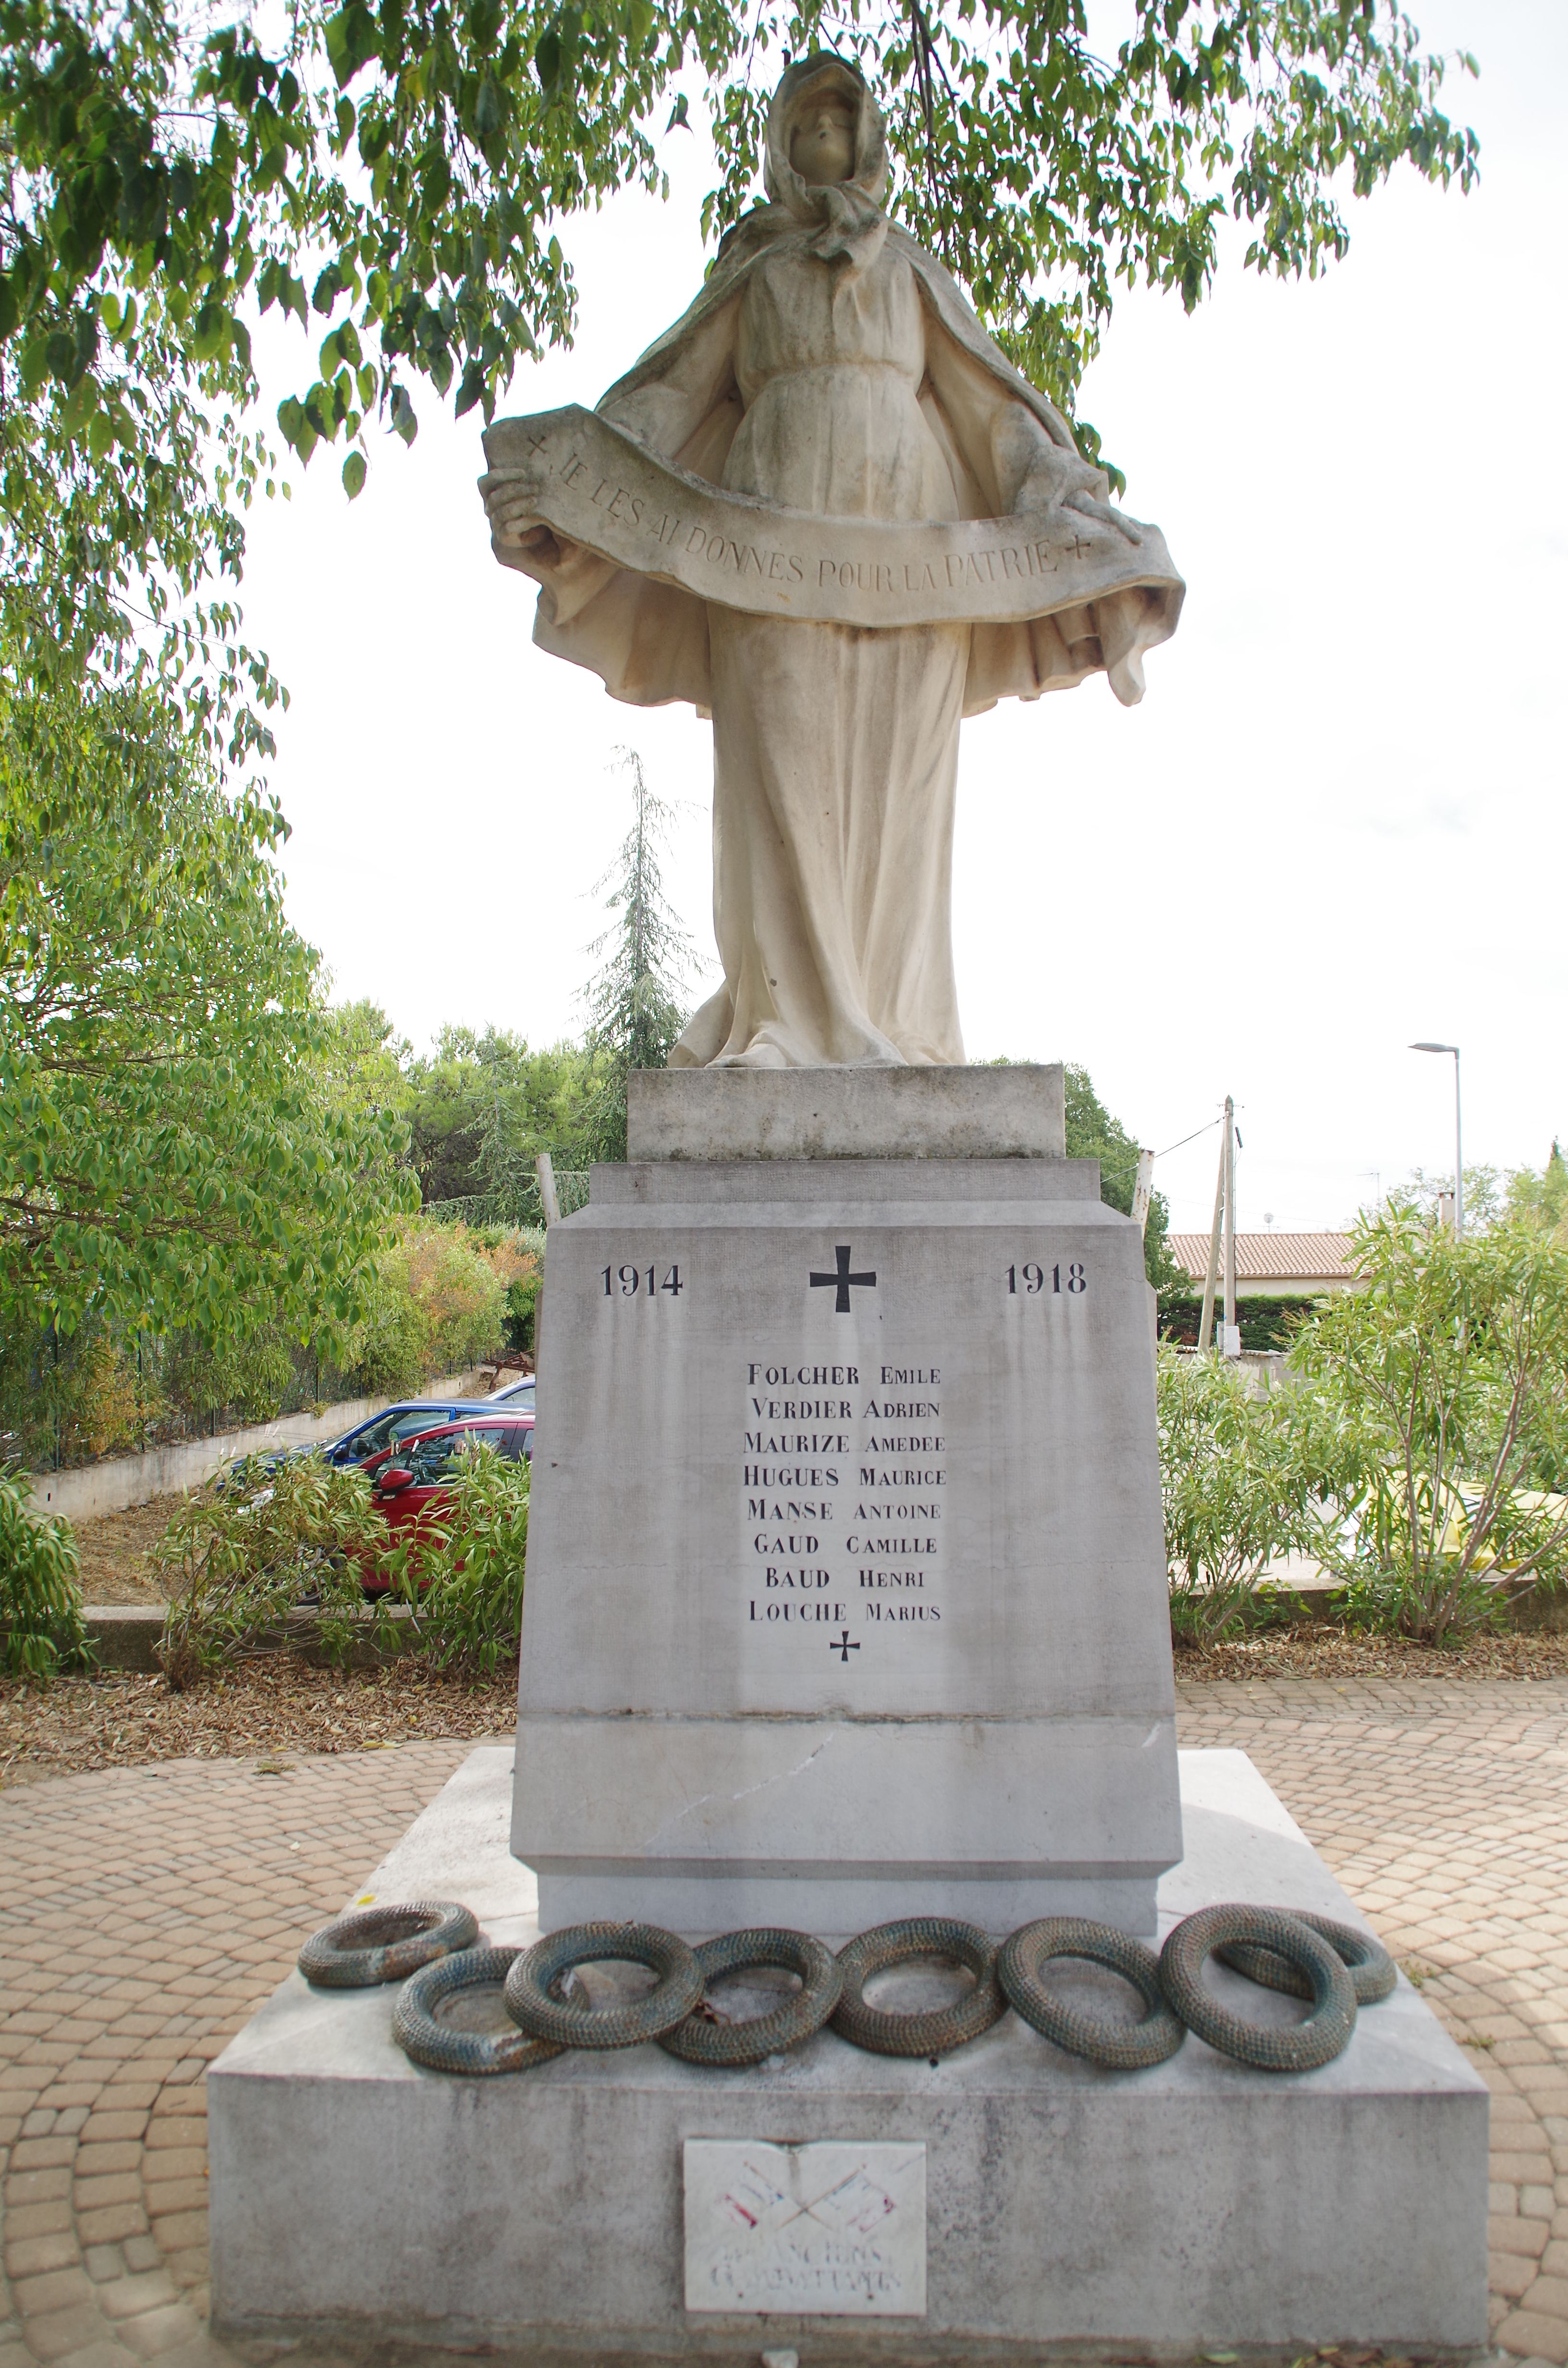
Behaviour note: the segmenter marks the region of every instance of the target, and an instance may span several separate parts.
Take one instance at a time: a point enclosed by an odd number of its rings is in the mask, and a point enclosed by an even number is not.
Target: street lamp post
[[[1452,1053],[1455,1064],[1455,1121],[1456,1142],[1455,1221],[1456,1238],[1462,1238],[1463,1225],[1462,1146],[1460,1071],[1460,1048],[1456,1045],[1427,1042],[1413,1043],[1410,1048],[1431,1053]]]

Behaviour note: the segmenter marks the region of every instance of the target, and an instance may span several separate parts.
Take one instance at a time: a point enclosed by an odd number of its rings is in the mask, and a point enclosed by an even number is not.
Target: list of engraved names
[[[881,1633],[936,1627],[949,1612],[945,1536],[947,1486],[939,1366],[922,1362],[837,1363],[778,1360],[748,1360],[744,1368],[744,1451],[741,1468],[744,1569],[742,1615],[748,1628],[789,1636],[806,1627],[821,1633],[844,1664]]]

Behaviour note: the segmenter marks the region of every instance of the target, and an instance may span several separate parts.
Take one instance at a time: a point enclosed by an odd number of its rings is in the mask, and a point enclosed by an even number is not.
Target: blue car
[[[463,1416],[494,1413],[496,1400],[457,1400],[449,1398],[437,1401],[404,1401],[387,1407],[334,1440],[312,1450],[333,1465],[345,1468],[360,1465],[406,1438],[438,1428]],[[530,1376],[528,1406],[531,1412],[532,1380]]]

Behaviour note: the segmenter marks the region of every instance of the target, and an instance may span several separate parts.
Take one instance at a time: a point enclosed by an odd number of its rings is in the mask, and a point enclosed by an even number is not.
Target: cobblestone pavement
[[[0,2368],[28,2361],[45,2368],[233,2368],[235,2353],[206,2334],[205,2067],[290,1965],[302,1934],[335,1910],[472,1747],[426,1741],[362,1755],[281,1761],[188,1761],[61,1778],[0,1794],[0,2161],[4,2182]],[[1493,2320],[1495,2342],[1520,2359],[1568,2364],[1568,1682],[1393,1680],[1237,1682],[1180,1689],[1183,1741],[1246,1748],[1478,2065],[1493,2091]]]

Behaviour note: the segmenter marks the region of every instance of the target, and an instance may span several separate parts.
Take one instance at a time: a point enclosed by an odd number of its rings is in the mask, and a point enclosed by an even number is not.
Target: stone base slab
[[[1486,2089],[1409,1985],[1362,2016],[1348,2051],[1316,2074],[1288,2078],[1246,2071],[1189,2036],[1171,2062],[1136,2076],[1104,2073],[1058,2052],[1014,2017],[937,2066],[865,2055],[825,2032],[789,2056],[746,2073],[702,2072],[648,2046],[615,2055],[570,2054],[529,2075],[465,2082],[412,2066],[390,2037],[393,1992],[314,1993],[291,1975],[211,2068],[209,2080],[214,2326],[256,2338],[321,2336],[652,2356],[738,2354],[788,2344],[847,2361],[1001,2356],[1050,2344],[1177,2348],[1353,2343],[1459,2349],[1485,2340]],[[920,2319],[687,2314],[681,2170],[687,2139],[923,2143],[926,2160],[926,2310]],[[1287,1905],[1362,1920],[1243,1753],[1182,1754],[1185,1860],[1160,1881],[1161,1925],[1222,1897]],[[356,1896],[463,1897],[496,1941],[528,1941],[538,1929],[530,1876],[508,1853],[510,1752],[479,1748]],[[1260,2020],[1300,2010],[1216,1969],[1215,1979]]]
[[[1002,1069],[941,1065],[879,1068],[751,1069],[741,1067],[632,1071],[628,1077],[628,1159],[637,1162],[834,1159],[1018,1158],[1062,1160],[1065,1157],[1063,1075],[1062,1064],[1017,1064]]]

